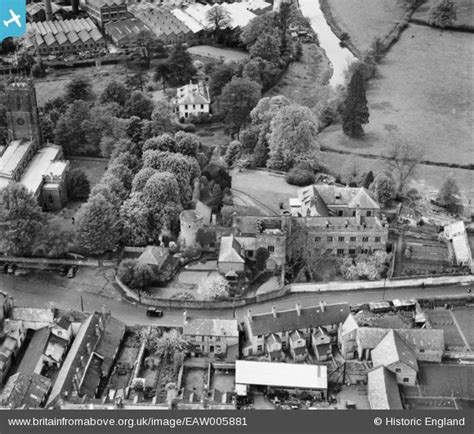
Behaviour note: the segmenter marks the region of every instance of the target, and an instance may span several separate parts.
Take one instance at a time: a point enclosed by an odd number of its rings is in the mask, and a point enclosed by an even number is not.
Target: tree
[[[349,84],[346,98],[344,102],[344,106],[342,114],[343,133],[350,137],[360,137],[365,133],[361,125],[369,123],[369,112],[367,102],[365,86],[365,81],[359,69],[356,69],[352,76]]]
[[[242,145],[239,141],[235,140],[228,145],[228,146],[224,159],[229,168],[232,168],[237,160],[241,154],[242,150]]]
[[[125,151],[123,152],[119,152],[115,157],[116,152],[114,152],[112,158],[111,156],[111,161],[110,166],[123,165],[129,169],[134,176],[141,167],[141,163],[133,153],[129,151]]]
[[[115,80],[111,80],[107,85],[101,94],[99,98],[99,103],[103,105],[111,102],[116,103],[123,107],[129,98],[130,96],[130,91],[125,85]]]
[[[389,140],[389,144],[385,154],[387,159],[387,166],[397,182],[397,188],[399,192],[403,192],[409,180],[414,176],[417,167],[422,161],[426,154],[425,149],[421,144],[410,144],[399,138],[393,137]]]
[[[221,5],[218,4],[211,7],[206,13],[205,17],[209,27],[212,31],[215,38],[219,31],[225,28],[229,25],[231,18],[229,13],[227,9]]]
[[[158,356],[167,361],[172,362],[175,354],[180,353],[186,352],[188,345],[187,341],[182,337],[176,329],[173,329],[168,332],[163,333],[163,335],[155,340],[152,344],[152,353]]]
[[[249,53],[252,59],[257,57],[274,63],[278,63],[280,58],[281,42],[280,33],[275,29],[272,31],[267,33],[263,33],[259,36],[255,42],[250,48]]]
[[[374,181],[374,191],[376,199],[380,204],[386,204],[395,197],[395,183],[393,178],[383,173],[377,175]]]
[[[224,299],[229,297],[229,284],[227,280],[222,276],[218,274],[211,274],[199,285],[198,289],[198,293],[203,299],[208,300],[215,300]]]
[[[77,100],[72,103],[58,121],[54,134],[56,144],[62,146],[63,150],[66,155],[80,155],[85,153],[85,150],[87,141],[86,134],[82,127],[82,122],[90,118],[90,108],[86,102]]]
[[[234,77],[230,82],[225,85],[219,99],[222,112],[225,117],[226,124],[230,126],[231,132],[236,132],[238,134],[242,126],[246,125],[250,120],[250,112],[257,104],[259,100],[262,88],[260,84],[247,79]]]
[[[49,223],[39,237],[33,248],[33,254],[36,256],[52,258],[59,258],[64,257],[65,253],[73,246],[74,236],[73,232],[67,229],[63,229],[57,221],[54,221]]]
[[[117,249],[120,239],[121,226],[117,209],[114,205],[107,201],[103,195],[99,193],[89,198],[88,202],[81,207],[77,214],[77,238],[79,245],[85,249],[90,253],[97,254],[101,254],[107,251],[113,251]]]
[[[357,187],[360,181],[361,175],[361,170],[357,159],[354,155],[353,157],[349,159],[343,167],[341,171],[341,177],[343,182],[351,187]]]
[[[210,246],[210,245],[215,243],[216,241],[216,231],[210,228],[201,228],[197,230],[196,238],[196,242],[200,244],[203,247]]]
[[[183,84],[188,83],[196,73],[196,69],[194,68],[191,56],[183,45],[180,43],[174,46],[171,52],[169,59],[169,65],[172,72],[173,70],[173,74],[171,77],[171,84],[175,85],[179,85]]]
[[[182,154],[186,156],[196,157],[199,150],[201,146],[199,139],[195,134],[188,133],[183,131],[178,131],[175,135],[175,143],[176,141],[175,151]]]
[[[106,174],[111,174],[117,178],[123,185],[127,191],[131,190],[133,176],[132,172],[126,165],[114,160],[107,170]]]
[[[164,133],[169,133],[175,131],[173,111],[171,106],[168,102],[159,100],[156,104],[151,116],[151,121],[144,121],[143,127],[142,131],[143,139],[147,139],[149,138],[158,136]]]
[[[255,256],[256,260],[256,264],[257,270],[261,271],[265,270],[266,266],[266,262],[269,257],[269,254],[268,249],[261,247],[257,249]]]
[[[279,28],[278,18],[278,14],[275,12],[267,12],[267,13],[257,16],[250,21],[243,29],[240,36],[241,42],[249,49],[256,42],[260,35],[270,33]]]
[[[122,236],[122,242],[129,246],[145,246],[154,242],[153,236],[155,232],[155,228],[150,228],[150,224],[151,220],[149,214],[149,209],[145,204],[141,192],[133,192],[127,200],[124,201],[120,209],[120,219],[123,225]]]
[[[363,187],[367,189],[370,187],[374,180],[374,175],[372,170],[370,170],[365,177],[362,186]]]
[[[133,91],[126,103],[124,109],[125,114],[129,117],[135,116],[141,119],[151,119],[152,114],[154,109],[154,103],[152,99],[147,96],[142,92],[138,91]]]
[[[143,152],[150,151],[148,150],[155,151],[159,151],[176,152],[176,143],[175,139],[170,134],[165,133],[157,137],[153,137],[145,141],[143,148]]]
[[[167,50],[164,44],[160,39],[156,38],[154,34],[148,31],[141,31],[136,38],[136,44],[139,50],[141,56],[148,60],[148,61],[153,58],[163,58],[167,56]]]
[[[268,159],[269,154],[269,150],[268,145],[266,140],[259,140],[255,148],[254,157],[253,155],[254,162],[256,167],[266,167]]]
[[[161,80],[162,82],[162,88],[164,92],[166,88],[166,82],[167,84],[170,80],[174,72],[171,68],[170,64],[168,61],[164,60],[159,62],[155,68],[154,80],[157,82]]]
[[[209,88],[211,96],[214,98],[218,97],[221,93],[225,85],[231,81],[234,76],[236,70],[236,66],[234,62],[221,62],[221,63],[214,65],[210,73],[210,83]]]
[[[122,282],[133,290],[140,291],[147,287],[151,283],[153,279],[153,273],[149,265],[141,262],[136,259],[124,259],[120,264],[118,268],[117,274],[119,278]]]
[[[90,79],[86,77],[79,76],[75,76],[66,84],[65,91],[65,99],[70,102],[73,102],[79,100],[87,101],[92,99],[94,96],[92,89],[92,83]]]
[[[0,191],[0,220],[5,228],[2,233],[3,243],[4,249],[7,254],[21,256],[30,254],[44,230],[45,226],[45,216],[34,197],[23,185],[15,183],[10,183],[4,189]]]
[[[90,183],[85,172],[79,169],[75,169],[68,172],[66,180],[66,185],[67,195],[69,199],[85,199],[89,196],[90,192]]]
[[[460,191],[458,186],[456,182],[452,177],[448,177],[443,184],[439,192],[438,196],[438,200],[442,206],[444,206],[448,211],[452,212],[456,212],[460,201]]]
[[[90,198],[101,193],[107,201],[118,209],[122,203],[127,197],[129,192],[122,181],[117,176],[110,172],[106,172],[98,184],[94,185],[94,186],[91,190]]]
[[[306,107],[294,104],[283,107],[277,111],[270,124],[270,133],[268,139],[270,157],[267,163],[268,167],[273,169],[286,170],[294,164],[297,156],[310,152],[319,152],[319,144],[317,140],[318,128],[318,120],[311,110]]]
[[[428,12],[428,22],[432,25],[436,27],[444,28],[451,25],[456,21],[457,17],[457,4],[452,0],[441,0],[435,5],[430,8]]]
[[[136,174],[132,182],[132,192],[141,192],[145,186],[149,178],[156,173],[157,173],[157,171],[151,167],[144,167]]]

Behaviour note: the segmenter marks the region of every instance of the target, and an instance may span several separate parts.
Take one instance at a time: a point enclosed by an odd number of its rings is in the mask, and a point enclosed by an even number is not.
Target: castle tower
[[[39,118],[37,105],[35,88],[32,80],[28,79],[19,79],[8,84],[5,90],[6,95],[7,109],[8,136],[10,141],[23,139],[35,142],[36,149],[41,146],[42,142]]]
[[[199,229],[203,227],[203,217],[198,213],[194,210],[186,210],[180,213],[180,235],[179,237],[181,245],[183,248],[194,246],[196,243],[196,236]]]

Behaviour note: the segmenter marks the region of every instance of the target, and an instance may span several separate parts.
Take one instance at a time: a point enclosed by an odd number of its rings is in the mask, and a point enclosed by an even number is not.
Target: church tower
[[[6,94],[8,130],[9,141],[24,139],[35,142],[36,149],[42,145],[42,141],[36,95],[33,81],[29,79],[19,79],[8,84],[5,90]]]

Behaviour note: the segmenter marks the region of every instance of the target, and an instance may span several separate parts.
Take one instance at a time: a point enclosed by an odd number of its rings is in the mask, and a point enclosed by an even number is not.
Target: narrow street
[[[182,324],[182,309],[174,310],[164,309],[165,315],[161,318],[150,318],[146,316],[146,308],[123,300],[118,292],[112,295],[112,290],[108,290],[107,295],[88,291],[82,286],[74,287],[74,280],[65,279],[63,287],[30,279],[23,276],[14,276],[0,275],[0,290],[6,291],[16,300],[16,304],[20,306],[29,306],[81,310],[81,297],[86,311],[100,310],[103,306],[115,316],[129,325],[140,324],[149,324],[177,326]],[[446,286],[419,288],[405,288],[385,290],[365,290],[302,294],[292,294],[282,298],[235,309],[236,317],[242,322],[249,308],[252,313],[270,312],[273,305],[278,310],[289,309],[294,307],[297,302],[305,306],[316,305],[322,300],[329,304],[343,302],[354,304],[385,299],[389,300],[397,298],[422,298],[447,295],[465,295],[469,286]],[[188,314],[194,317],[203,317],[230,318],[234,315],[232,309],[224,310],[188,310]]]

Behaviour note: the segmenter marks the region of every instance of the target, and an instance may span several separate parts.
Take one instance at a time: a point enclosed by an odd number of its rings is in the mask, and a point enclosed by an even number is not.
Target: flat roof
[[[327,367],[324,365],[316,365],[283,363],[260,362],[240,360],[236,360],[236,374],[235,381],[236,385],[262,385],[274,387],[327,390]]]

